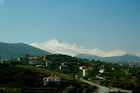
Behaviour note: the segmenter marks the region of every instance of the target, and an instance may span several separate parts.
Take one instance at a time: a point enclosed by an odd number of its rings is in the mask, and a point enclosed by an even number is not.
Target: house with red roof
[[[46,61],[46,67],[51,67],[52,66],[52,62],[48,61]]]
[[[100,73],[104,73],[105,71],[105,69],[100,69],[99,71]]]

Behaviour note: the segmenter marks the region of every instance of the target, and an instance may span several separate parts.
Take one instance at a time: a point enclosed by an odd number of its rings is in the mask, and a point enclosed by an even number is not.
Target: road
[[[80,80],[90,85],[93,85],[99,88],[97,92],[98,93],[105,93],[112,92],[116,92],[120,91],[126,93],[133,93],[131,91],[127,90],[118,89],[114,89],[103,86],[97,84],[86,80],[81,78]]]

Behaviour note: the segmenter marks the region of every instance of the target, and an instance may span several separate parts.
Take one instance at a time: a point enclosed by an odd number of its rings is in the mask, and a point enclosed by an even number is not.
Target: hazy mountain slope
[[[37,55],[43,54],[47,54],[49,53],[45,51],[31,46],[23,43],[12,44],[10,43],[0,43],[0,59],[8,59],[13,58],[22,57],[26,54]]]
[[[105,57],[101,57],[92,55],[84,54],[80,54],[75,57],[83,58],[94,59],[104,61],[117,62],[131,62],[140,61],[140,57],[138,57],[134,55],[128,54],[121,56]]]

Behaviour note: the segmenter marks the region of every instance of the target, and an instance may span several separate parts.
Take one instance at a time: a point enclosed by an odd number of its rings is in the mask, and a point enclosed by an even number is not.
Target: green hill
[[[1,80],[0,87],[0,93],[72,93],[90,93],[94,91],[96,91],[97,87],[88,85],[84,83],[79,81],[80,80],[76,80],[70,75],[65,74],[57,72],[52,70],[48,70],[41,68],[37,68],[32,66],[26,65],[2,65],[1,67],[0,65],[0,69],[3,69],[1,70],[0,71],[0,82]],[[52,83],[48,83],[47,85],[43,85],[43,77],[49,76],[51,75],[55,75],[59,76],[62,80],[61,81],[61,85],[59,85]]]
[[[9,59],[21,57],[24,57],[25,54],[29,54],[34,56],[44,54],[48,54],[48,52],[42,50],[31,46],[23,43],[1,43],[0,41],[0,59]]]

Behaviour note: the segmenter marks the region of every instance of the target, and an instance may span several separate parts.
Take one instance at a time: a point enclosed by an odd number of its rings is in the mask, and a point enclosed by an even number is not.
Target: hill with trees
[[[10,60],[5,64],[3,61],[0,65],[0,81],[2,81],[0,84],[0,89],[7,89],[9,88],[11,90],[15,89],[21,91],[16,93],[25,93],[23,92],[32,93],[30,92],[35,93],[37,92],[32,92],[34,88],[34,90],[38,90],[37,93],[44,93],[45,91],[49,91],[52,93],[72,93],[70,92],[79,93],[90,93],[97,90],[97,88],[93,86],[89,85],[87,85],[79,80],[83,78],[92,82],[94,82],[97,84],[105,86],[109,88],[113,88],[122,89],[133,91],[133,93],[139,93],[140,91],[139,84],[140,86],[140,78],[139,73],[140,75],[140,66],[134,66],[134,65],[118,63],[104,62],[98,60],[86,59],[82,59],[65,55],[56,54],[52,54],[50,55],[46,55],[36,56],[34,60],[35,60],[39,61],[41,66],[39,68],[37,63],[37,65],[31,65],[27,64],[33,59],[24,58],[20,60],[15,59],[11,60]],[[45,74],[45,76],[56,75],[62,78],[62,82],[61,86],[57,85],[49,84],[46,85],[48,86],[43,86],[42,79],[44,76]],[[87,67],[84,69],[88,69],[88,74],[87,76],[83,76],[83,70],[82,70],[78,68],[82,66]],[[67,70],[61,70],[59,66],[66,65],[70,68]],[[50,68],[46,66],[47,61],[48,62],[52,64]],[[104,72],[100,72],[101,69],[104,69]],[[51,90],[47,90],[47,88],[49,89]],[[29,92],[26,91],[31,91]],[[44,91],[42,92],[39,91]],[[8,93],[10,92],[5,92]],[[122,92],[117,92],[120,93]]]
[[[139,61],[140,63],[140,57],[138,57],[134,55],[128,54],[121,56],[105,57],[101,57],[93,55],[85,54],[80,54],[75,57],[77,57],[81,58],[94,59],[103,61],[112,62],[134,62]]]
[[[25,54],[29,54],[34,56],[39,55],[45,54],[49,54],[49,53],[45,51],[31,46],[27,44],[21,43],[0,43],[0,59],[11,59],[20,57],[24,57]]]
[[[42,68],[37,68],[33,66],[25,65],[2,65],[4,66],[0,66],[0,73],[1,73],[0,76],[0,93],[72,93],[70,92],[77,93],[93,93],[91,92],[96,91],[97,87],[88,85],[84,83],[77,80],[73,79],[73,77],[69,75],[57,72],[51,70],[47,70]],[[43,77],[49,76],[53,74],[56,75],[60,77],[61,77],[62,81],[61,80],[61,85],[53,84],[54,83],[49,83],[46,85],[43,84]]]

